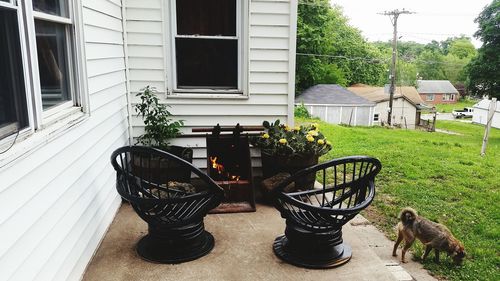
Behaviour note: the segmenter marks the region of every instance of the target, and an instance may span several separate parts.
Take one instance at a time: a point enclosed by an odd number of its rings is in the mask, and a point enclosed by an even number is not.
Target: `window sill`
[[[207,92],[173,92],[167,95],[167,99],[249,99],[248,95],[244,94],[241,92],[222,93],[212,92],[213,93]]]
[[[73,107],[54,115],[50,119],[45,119],[43,127],[35,132],[29,129],[20,132],[15,144],[7,151],[0,155],[0,170],[9,167],[19,160],[23,159],[35,151],[40,147],[65,134],[66,132],[79,125],[88,119],[88,115],[82,112],[80,107]],[[0,151],[7,149],[15,138],[9,137],[0,142]]]

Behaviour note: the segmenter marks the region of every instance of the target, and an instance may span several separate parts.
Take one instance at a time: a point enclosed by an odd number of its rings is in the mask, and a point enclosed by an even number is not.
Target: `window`
[[[434,94],[427,94],[426,99],[426,101],[434,101]]]
[[[171,27],[173,36],[172,41],[172,87],[175,92],[242,93],[242,59],[243,53],[241,31],[242,12],[241,1],[233,0],[171,0],[172,23]]]
[[[14,7],[4,7],[0,6],[0,138],[14,133],[28,126],[28,115],[26,101],[26,95],[24,83],[23,66],[18,25],[18,10]]]
[[[0,0],[0,140],[7,136],[28,128],[35,129],[39,128],[46,123],[46,118],[67,108],[79,105],[79,97],[75,93],[76,72],[73,68],[75,57],[74,43],[75,31],[71,8],[73,1],[63,0],[34,0],[30,1]]]
[[[455,95],[453,94],[443,94],[443,101],[453,101],[455,99]]]
[[[374,113],[373,118],[373,122],[378,122],[379,120],[379,113]]]

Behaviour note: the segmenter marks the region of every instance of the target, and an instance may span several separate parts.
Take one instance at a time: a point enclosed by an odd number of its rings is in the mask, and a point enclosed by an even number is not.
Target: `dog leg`
[[[438,249],[435,249],[435,256],[434,261],[437,263],[441,262],[440,261],[439,257],[439,253],[440,253]]]
[[[405,259],[405,255],[408,250],[412,245],[415,239],[413,237],[413,239],[409,241],[407,240],[406,239],[405,244],[402,251],[402,260],[401,258],[402,263],[407,263],[407,260]]]
[[[399,229],[398,231],[398,235],[397,239],[393,248],[392,256],[397,256],[397,249],[399,245],[402,241],[403,239],[403,235],[401,231]]]
[[[432,246],[428,245],[427,244],[424,254],[422,256],[422,260],[425,260],[428,255],[432,249]]]

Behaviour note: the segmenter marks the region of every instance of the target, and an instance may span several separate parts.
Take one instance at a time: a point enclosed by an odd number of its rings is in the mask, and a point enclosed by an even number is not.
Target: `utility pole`
[[[493,116],[494,116],[496,109],[497,102],[497,98],[492,98],[491,102],[490,103],[489,110],[487,116],[487,120],[484,137],[483,138],[481,153],[481,156],[484,156],[486,152],[487,142],[488,144],[489,133],[491,128]]]
[[[388,119],[387,121],[389,125],[392,125],[393,100],[395,89],[396,67],[397,41],[397,23],[399,15],[404,14],[412,14],[415,12],[411,12],[404,9],[400,10],[397,9],[392,11],[386,11],[378,14],[390,16],[391,22],[393,26],[393,30],[392,53],[391,76],[390,94],[389,105]]]

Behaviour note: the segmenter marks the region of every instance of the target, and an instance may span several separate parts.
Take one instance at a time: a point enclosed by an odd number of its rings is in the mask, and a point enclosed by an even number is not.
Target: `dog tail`
[[[405,225],[408,225],[414,222],[417,217],[417,213],[414,209],[407,207],[402,210],[400,214],[400,218],[401,222]]]

